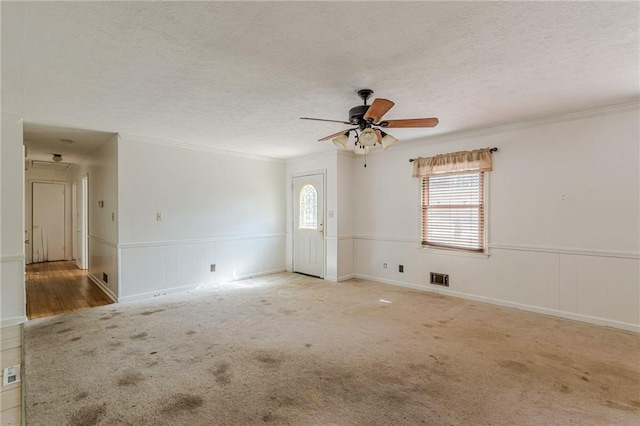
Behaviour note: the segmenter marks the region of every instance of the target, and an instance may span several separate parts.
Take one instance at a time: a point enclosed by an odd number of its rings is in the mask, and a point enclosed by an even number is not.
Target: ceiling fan
[[[394,102],[381,98],[376,98],[371,105],[367,105],[368,99],[373,95],[373,91],[369,89],[362,89],[357,92],[363,101],[363,105],[355,106],[349,110],[349,121],[301,117],[301,119],[318,121],[335,122],[356,126],[356,127],[335,133],[318,140],[323,141],[331,139],[336,146],[341,149],[347,149],[350,132],[355,132],[355,146],[352,150],[357,154],[367,154],[370,148],[380,144],[385,150],[399,141],[381,129],[394,128],[416,128],[435,127],[440,121],[436,118],[423,118],[388,120],[381,120],[384,115],[394,106]]]

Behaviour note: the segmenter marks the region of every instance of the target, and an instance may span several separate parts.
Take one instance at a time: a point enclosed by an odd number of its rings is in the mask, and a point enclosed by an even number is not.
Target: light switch
[[[163,213],[159,212],[156,215],[157,222],[158,221],[162,221],[163,219],[162,214]]]

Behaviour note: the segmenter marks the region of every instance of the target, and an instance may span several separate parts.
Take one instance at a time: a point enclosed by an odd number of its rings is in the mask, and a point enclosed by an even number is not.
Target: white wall
[[[2,113],[0,133],[0,296],[0,327],[8,326],[21,323],[26,321],[24,273],[25,269],[24,244],[24,171],[23,144],[23,128],[22,121],[18,116]]]
[[[37,168],[30,167],[25,173],[25,223],[26,237],[32,239],[32,206],[33,202],[32,195],[32,187],[34,182],[53,182],[65,184],[64,218],[65,234],[65,260],[73,260],[73,247],[72,210],[72,187],[71,183],[75,180],[75,172],[71,170],[62,171]],[[26,247],[26,264],[32,263],[32,255],[31,251],[32,245]]]
[[[89,181],[88,194],[88,204],[89,208],[88,221],[88,237],[89,247],[88,251],[89,277],[105,291],[112,299],[117,300],[119,293],[118,260],[117,252],[118,240],[118,137],[115,136],[104,144],[89,158],[75,167],[76,173],[75,177],[78,190],[77,202],[80,207],[83,201],[82,196],[82,178],[88,176]],[[108,282],[103,281],[103,276],[106,272]],[[104,202],[102,207],[98,206],[100,201]]]
[[[418,143],[399,144],[388,151],[370,156],[367,169],[354,163],[353,194],[354,198],[355,272],[357,276],[510,306],[640,331],[640,193],[639,112],[636,106],[613,108],[532,123],[455,136],[434,138]],[[485,147],[498,147],[489,181],[489,257],[456,254],[449,251],[419,249],[420,219],[419,179],[411,179],[410,158]],[[430,271],[450,274],[450,289],[428,285]],[[405,273],[398,273],[398,264],[404,264]]]
[[[122,136],[119,146],[119,200],[121,221],[119,230],[121,269],[120,301],[192,288],[196,286],[230,281],[284,270],[285,199],[283,191],[285,172],[284,162],[280,161],[190,149],[172,145],[168,142]],[[216,272],[210,272],[210,264],[216,264]],[[159,212],[163,220],[156,220]]]

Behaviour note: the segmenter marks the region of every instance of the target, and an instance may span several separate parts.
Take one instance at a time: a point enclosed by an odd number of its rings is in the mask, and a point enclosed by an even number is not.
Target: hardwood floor
[[[27,318],[32,319],[51,316],[67,312],[71,312],[114,303],[87,277],[87,271],[78,269],[74,261],[61,261],[57,262],[47,262],[27,265],[27,283],[26,287],[27,305]]]

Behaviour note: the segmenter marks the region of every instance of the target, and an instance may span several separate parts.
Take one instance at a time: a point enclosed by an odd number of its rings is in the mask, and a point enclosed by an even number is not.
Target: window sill
[[[479,259],[488,259],[490,255],[488,251],[480,252],[474,252],[455,249],[444,248],[440,247],[426,247],[421,245],[416,248],[419,252],[438,255],[449,255],[461,257],[465,257]]]

